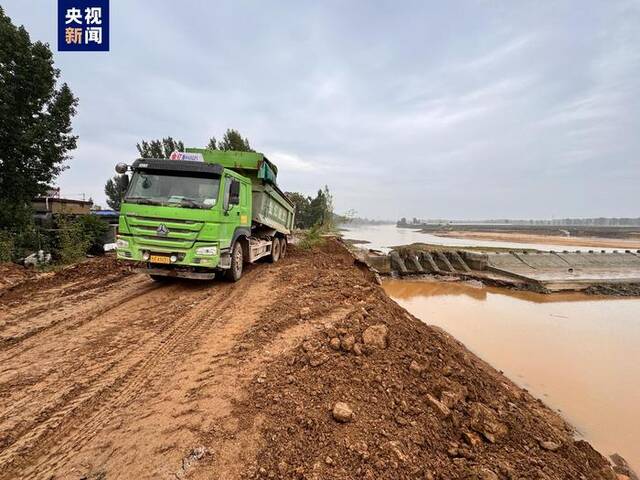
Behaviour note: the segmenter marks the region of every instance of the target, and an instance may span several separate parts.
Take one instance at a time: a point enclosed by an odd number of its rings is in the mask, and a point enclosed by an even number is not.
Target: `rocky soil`
[[[108,258],[97,259],[45,276],[37,276],[0,290],[0,479],[30,478],[95,479],[127,478],[216,479],[264,478],[283,479],[617,479],[608,462],[586,442],[573,439],[572,430],[559,416],[494,370],[441,330],[421,323],[387,297],[369,272],[339,243],[331,240],[313,251],[295,251],[278,264],[250,266],[237,284],[180,282],[159,285]]]
[[[464,346],[439,329],[425,325],[397,305],[366,275],[347,265],[340,269],[334,263],[339,254],[335,253],[321,265],[332,269],[302,283],[301,291],[292,304],[313,305],[313,297],[347,299],[345,315],[333,321],[329,319],[294,350],[274,360],[258,378],[247,400],[236,405],[236,409],[245,419],[260,418],[263,440],[255,461],[244,473],[247,478],[350,479],[354,478],[495,479],[546,479],[615,478],[607,461],[586,442],[574,439],[571,428],[555,413],[469,352]],[[300,317],[323,318],[322,311],[301,307]]]

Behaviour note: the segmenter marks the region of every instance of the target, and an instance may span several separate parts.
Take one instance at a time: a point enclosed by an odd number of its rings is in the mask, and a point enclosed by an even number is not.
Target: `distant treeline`
[[[617,217],[577,218],[541,219],[516,220],[512,219],[467,220],[427,219],[414,218],[408,221],[404,216],[398,221],[398,225],[412,225],[433,224],[437,225],[458,224],[484,224],[517,225],[582,226],[640,226],[640,217],[634,218]]]
[[[340,223],[347,223],[353,225],[377,225],[394,224],[395,222],[391,220],[383,220],[371,219],[364,217],[351,217],[347,214],[339,217]]]

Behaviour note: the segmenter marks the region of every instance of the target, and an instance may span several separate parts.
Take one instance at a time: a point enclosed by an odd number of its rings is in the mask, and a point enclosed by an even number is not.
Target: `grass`
[[[325,242],[324,234],[329,233],[319,226],[315,226],[311,228],[302,232],[301,240],[298,243],[298,247],[304,250],[308,250],[321,245]]]

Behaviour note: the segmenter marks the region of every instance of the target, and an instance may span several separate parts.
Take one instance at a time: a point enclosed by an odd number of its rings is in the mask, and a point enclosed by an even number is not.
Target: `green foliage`
[[[7,231],[2,230],[0,233],[0,262],[9,262],[13,260],[13,254],[15,246],[14,235]]]
[[[207,148],[211,150],[236,151],[244,151],[251,152],[255,151],[251,147],[247,138],[243,138],[237,130],[228,128],[221,141],[217,141],[215,137],[211,137],[207,146]]]
[[[172,137],[168,137],[161,140],[155,140],[147,141],[143,140],[138,144],[136,146],[141,158],[168,158],[173,151],[184,151],[184,143],[181,141],[175,141]]]
[[[297,228],[306,229],[316,226],[320,226],[326,230],[330,230],[334,229],[333,197],[326,184],[324,188],[319,190],[315,198],[308,197],[296,192],[287,192],[286,195],[291,200],[295,207],[295,225]]]
[[[54,66],[52,53],[48,45],[41,42],[32,42],[24,27],[16,27],[0,6],[0,98],[0,227],[16,233],[29,221],[28,205],[34,197],[44,194],[51,183],[64,168],[63,162],[69,158],[68,152],[76,147],[76,136],[72,135],[71,120],[76,111],[77,100],[65,83],[56,88],[60,72]]]
[[[40,250],[51,253],[55,263],[67,264],[78,260],[90,252],[102,252],[102,240],[108,229],[108,225],[93,215],[85,215],[76,217],[61,215],[55,217],[54,222],[47,227],[37,225],[32,221],[18,232],[12,233],[5,230],[0,230],[0,261],[16,261]]]
[[[14,250],[12,256],[14,260],[20,259],[40,250],[48,251],[50,249],[51,239],[46,233],[37,228],[35,223],[32,219],[30,222],[24,225],[22,229],[14,234]]]
[[[103,235],[107,232],[108,226],[97,217],[90,215],[84,215],[75,217],[64,215],[58,215],[55,220],[55,229],[51,230],[53,247],[51,251],[54,260],[62,264],[67,264],[75,262],[84,257],[87,253],[101,249]]]
[[[0,257],[1,261],[16,261],[24,257],[41,249],[47,251],[49,247],[50,243],[48,236],[36,227],[32,217],[23,221],[20,229],[16,231],[0,230]]]
[[[105,185],[105,193],[107,197],[107,203],[110,208],[116,211],[120,211],[120,205],[128,187],[129,180],[126,174],[124,175],[116,175],[107,181]]]
[[[85,255],[89,247],[89,241],[84,237],[81,224],[70,217],[63,215],[59,215],[56,220],[56,235],[54,248],[51,253],[55,261],[62,264],[69,264],[77,261]]]
[[[323,230],[320,226],[316,225],[309,229],[304,232],[302,237],[297,246],[302,249],[305,250],[311,249],[320,245],[324,243],[324,239],[322,236]]]
[[[82,239],[89,244],[85,253],[92,252],[102,252],[103,239],[109,228],[107,224],[94,215],[83,215],[75,218],[74,223],[79,225],[81,232]]]
[[[313,224],[310,220],[309,215],[309,211],[310,197],[306,197],[298,192],[286,192],[286,195],[289,199],[294,205],[295,209],[295,227],[303,229],[308,228]]]
[[[138,151],[141,158],[168,158],[173,151],[184,151],[184,143],[181,141],[175,141],[172,137],[168,137],[161,140],[142,141],[136,145]],[[254,151],[251,147],[247,138],[243,138],[237,130],[233,129],[227,129],[221,141],[218,141],[215,137],[211,137],[206,148],[211,150]]]

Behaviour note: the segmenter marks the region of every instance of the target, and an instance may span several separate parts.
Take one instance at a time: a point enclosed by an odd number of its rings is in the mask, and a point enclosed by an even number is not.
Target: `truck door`
[[[241,182],[240,191],[240,202],[239,209],[240,221],[240,225],[243,226],[250,227],[251,223],[251,195],[250,184],[245,182]]]
[[[224,180],[223,205],[223,215],[221,225],[221,248],[230,246],[234,234],[237,228],[242,226],[249,227],[251,222],[250,215],[250,211],[248,207],[248,200],[249,196],[246,184],[229,175],[225,175]],[[237,195],[232,194],[237,191]]]

